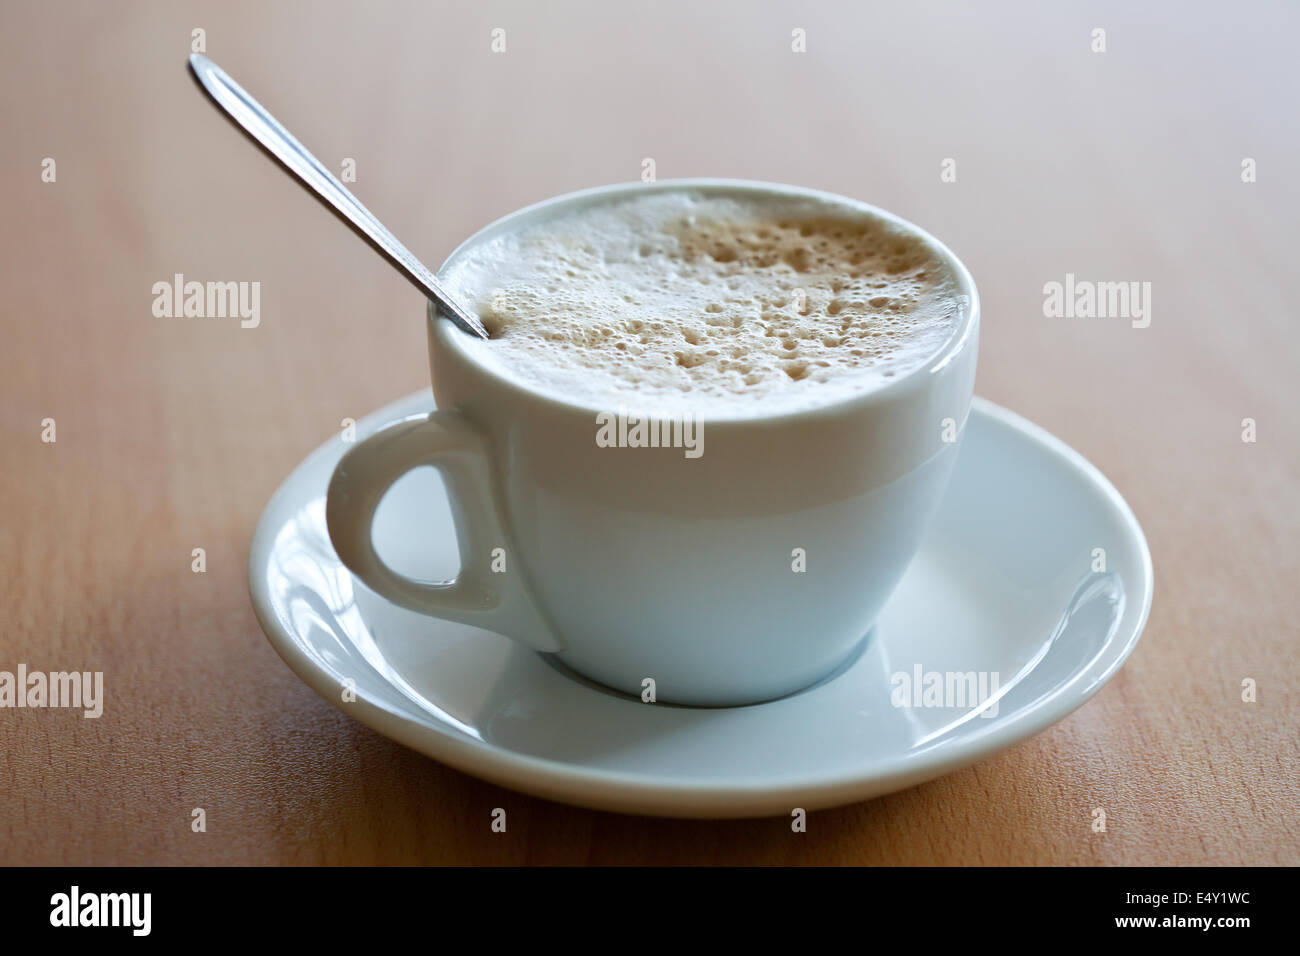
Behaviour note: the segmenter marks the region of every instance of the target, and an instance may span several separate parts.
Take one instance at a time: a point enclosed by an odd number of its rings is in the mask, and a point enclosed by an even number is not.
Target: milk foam
[[[443,279],[453,292],[475,307],[493,339],[466,342],[476,358],[535,389],[590,407],[693,411],[697,414],[760,414],[822,404],[885,385],[935,355],[950,337],[960,316],[956,279],[944,261],[920,238],[845,204],[811,199],[682,191],[649,193],[575,211],[473,247],[451,264]]]

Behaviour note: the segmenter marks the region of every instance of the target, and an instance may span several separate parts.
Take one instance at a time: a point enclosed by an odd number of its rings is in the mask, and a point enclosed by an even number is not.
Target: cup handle
[[[385,599],[410,610],[496,631],[539,651],[556,652],[564,649],[528,593],[501,520],[491,475],[487,445],[481,433],[454,410],[438,410],[429,414],[392,423],[368,437],[342,457],[330,478],[326,506],[326,522],[330,539],[343,564],[360,580]],[[453,582],[423,583],[394,572],[375,551],[372,534],[374,515],[383,496],[399,478],[418,466],[435,466],[444,477],[459,545],[461,569]],[[505,571],[492,571],[493,551],[505,549]]]

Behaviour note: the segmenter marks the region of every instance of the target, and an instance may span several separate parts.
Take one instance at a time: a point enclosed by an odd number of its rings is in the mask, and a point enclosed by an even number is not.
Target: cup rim
[[[806,187],[755,180],[703,177],[660,180],[653,183],[621,182],[564,193],[515,209],[484,226],[459,243],[437,268],[440,279],[450,263],[470,247],[506,232],[518,221],[536,217],[546,208],[580,204],[598,198],[649,191],[662,192],[695,189],[758,193],[831,202],[879,218],[919,239],[950,271],[958,287],[956,295],[965,297],[969,303],[943,345],[924,361],[891,382],[854,395],[841,396],[817,404],[749,413],[732,409],[701,413],[698,417],[703,424],[749,425],[802,419],[817,420],[886,404],[925,387],[971,345],[980,323],[980,298],[973,278],[962,260],[944,243],[914,223],[888,211],[852,197]],[[438,313],[436,303],[429,299],[426,311],[433,347],[451,352],[461,364],[488,378],[496,386],[558,411],[579,412],[587,416],[609,411],[604,405],[543,391],[507,375],[478,359],[465,346],[469,334]]]

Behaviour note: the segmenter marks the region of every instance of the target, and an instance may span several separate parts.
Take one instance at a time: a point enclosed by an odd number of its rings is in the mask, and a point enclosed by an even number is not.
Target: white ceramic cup
[[[867,204],[795,187],[726,180],[683,180],[597,188],[554,198],[512,213],[467,239],[442,267],[481,242],[585,207],[648,191],[689,190],[706,193],[834,199],[919,236],[955,276],[963,308],[951,337],[932,359],[877,390],[809,409],[755,418],[703,417],[703,454],[689,459],[680,448],[600,447],[596,440],[600,407],[577,394],[564,401],[539,393],[469,354],[466,335],[429,308],[429,346],[437,412],[389,425],[351,449],[337,465],[328,490],[326,523],[343,564],[380,596],[411,610],[496,631],[541,652],[550,652],[582,675],[629,694],[682,704],[735,705],[772,699],[804,688],[831,673],[862,643],[915,552],[949,480],[972,399],[980,308],[970,273],[946,247],[916,227]],[[447,487],[460,548],[461,568],[454,582],[425,584],[397,574],[380,559],[371,543],[374,512],[386,491],[403,474],[424,464],[439,468]]]

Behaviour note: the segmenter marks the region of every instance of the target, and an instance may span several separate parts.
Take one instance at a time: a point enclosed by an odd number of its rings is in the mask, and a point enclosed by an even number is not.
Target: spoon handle
[[[463,330],[485,339],[489,337],[479,320],[453,300],[430,271],[330,172],[279,122],[220,68],[204,55],[190,54],[190,65],[194,76],[205,92],[247,134],[300,180],[302,184],[438,305],[441,313]]]

